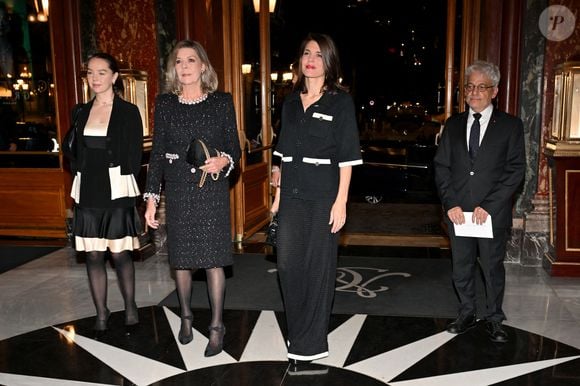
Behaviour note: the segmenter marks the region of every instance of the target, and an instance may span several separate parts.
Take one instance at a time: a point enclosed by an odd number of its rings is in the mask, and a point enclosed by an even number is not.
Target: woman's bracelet
[[[228,154],[224,152],[220,152],[220,156],[225,157],[228,159],[229,165],[228,169],[224,175],[226,177],[228,177],[234,167],[234,162],[232,157]]]
[[[280,168],[277,166],[272,166],[271,172],[273,173],[280,172]]]

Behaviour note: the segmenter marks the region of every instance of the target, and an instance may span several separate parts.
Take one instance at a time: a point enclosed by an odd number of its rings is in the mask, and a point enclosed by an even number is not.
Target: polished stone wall
[[[176,17],[175,13],[176,7],[176,0],[155,0],[156,13],[157,39],[157,46],[159,61],[158,60],[159,70],[159,75],[158,80],[159,88],[159,92],[163,92],[165,80],[164,72],[166,67],[166,59],[176,42]]]
[[[518,252],[515,247],[510,249],[513,254],[510,259],[523,265],[540,266],[543,255],[549,248],[548,171],[548,161],[542,151],[549,136],[551,126],[554,90],[554,74],[555,66],[573,58],[580,59],[580,30],[577,19],[575,32],[568,38],[559,42],[547,39],[538,28],[538,21],[541,13],[550,5],[565,5],[576,15],[580,15],[580,3],[576,0],[527,0],[523,28],[524,43],[521,78],[520,115],[524,123],[526,134],[526,149],[527,153],[526,180],[523,191],[516,205],[516,214],[524,217],[522,238],[513,242],[521,247],[519,258],[514,255]]]
[[[515,207],[517,217],[521,217],[532,209],[532,200],[536,193],[538,172],[538,161],[541,139],[541,122],[543,75],[545,40],[538,27],[538,20],[541,12],[547,5],[548,0],[527,0],[525,14],[523,21],[523,47],[520,78],[521,78],[519,115],[523,122],[526,147],[526,176],[524,186]]]

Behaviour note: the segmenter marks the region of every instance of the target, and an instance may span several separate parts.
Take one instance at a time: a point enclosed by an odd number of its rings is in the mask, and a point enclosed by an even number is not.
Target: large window
[[[49,25],[48,0],[0,0],[0,155],[0,167],[59,167],[57,132],[55,118],[53,67],[51,59],[51,47]]]

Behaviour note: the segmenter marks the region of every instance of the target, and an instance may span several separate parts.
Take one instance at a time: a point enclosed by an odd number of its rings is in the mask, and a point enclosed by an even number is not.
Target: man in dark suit
[[[466,69],[464,90],[466,102],[469,106],[469,110],[451,117],[447,120],[434,161],[436,185],[445,211],[452,251],[453,269],[453,282],[460,301],[458,316],[447,328],[448,332],[459,334],[476,325],[475,280],[478,257],[485,284],[486,306],[485,314],[481,315],[486,322],[486,328],[493,342],[505,342],[509,339],[501,323],[506,319],[502,306],[505,284],[504,256],[512,222],[513,195],[522,183],[525,171],[525,153],[522,122],[519,118],[496,110],[491,101],[497,95],[500,76],[498,66],[478,60]],[[470,220],[479,225],[492,220],[493,238],[461,237],[455,234],[454,225],[465,224],[465,212],[474,212]]]

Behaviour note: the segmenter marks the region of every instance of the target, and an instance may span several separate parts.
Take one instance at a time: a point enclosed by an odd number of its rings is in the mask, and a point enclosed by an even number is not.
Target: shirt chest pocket
[[[331,131],[333,120],[332,116],[320,113],[314,113],[310,119],[309,117],[309,123],[308,134],[313,137],[320,138],[324,138],[328,137]]]

